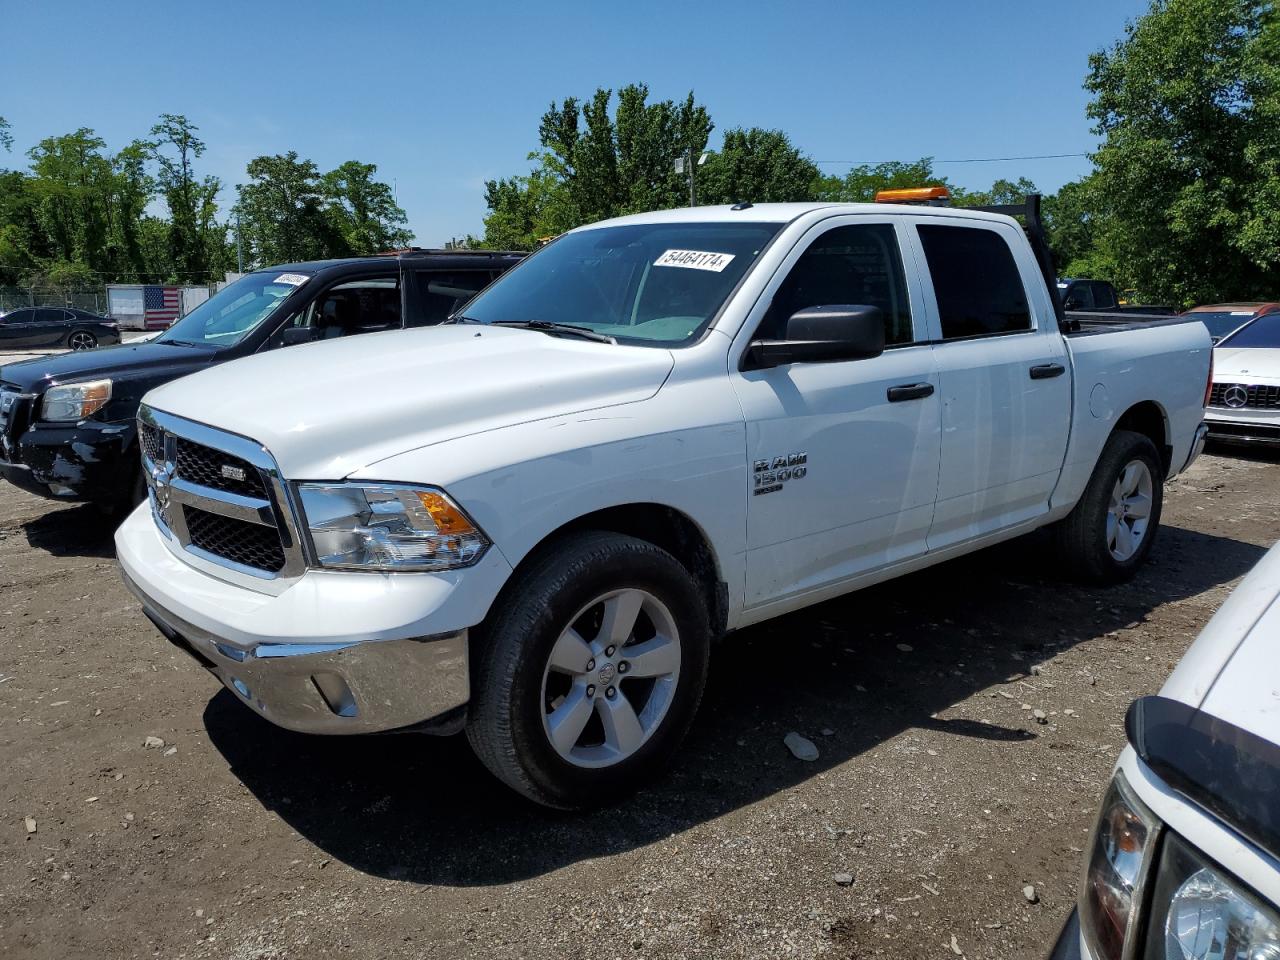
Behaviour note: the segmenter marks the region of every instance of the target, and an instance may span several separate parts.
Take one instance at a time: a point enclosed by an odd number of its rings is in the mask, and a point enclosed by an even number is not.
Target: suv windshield
[[[168,328],[157,340],[163,342],[186,343],[223,348],[238,343],[260,326],[292,291],[310,278],[303,273],[284,273],[274,270],[249,274],[230,284]]]
[[[750,223],[664,223],[604,227],[566,234],[512,270],[465,307],[466,320],[487,323],[547,323],[579,326],[628,343],[669,346],[688,343],[700,336],[728,296],[782,224]]]
[[[1218,347],[1267,348],[1280,348],[1280,312],[1272,312],[1259,317],[1218,343]]]

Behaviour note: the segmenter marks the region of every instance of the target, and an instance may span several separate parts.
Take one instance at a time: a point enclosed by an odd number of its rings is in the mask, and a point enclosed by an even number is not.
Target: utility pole
[[[244,273],[241,235],[240,212],[237,207],[236,214],[236,239],[237,261],[237,272],[241,274]]]
[[[685,156],[675,158],[674,165],[675,173],[687,173],[689,188],[689,207],[696,207],[695,168],[704,164],[708,156],[705,152],[701,154],[696,163],[694,162],[692,147],[686,150]]]

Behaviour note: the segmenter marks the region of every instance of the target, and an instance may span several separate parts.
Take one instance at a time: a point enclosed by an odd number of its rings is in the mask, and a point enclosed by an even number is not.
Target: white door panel
[[[845,363],[807,364],[743,373],[736,384],[747,419],[748,456],[752,464],[801,453],[806,459],[804,477],[787,479],[775,492],[756,493],[771,486],[752,469],[748,522],[747,606],[862,573],[881,565],[923,554],[932,515],[938,475],[939,439],[938,381],[928,345],[891,350],[878,358]],[[890,404],[886,395],[891,386],[927,383],[936,391],[927,397]]]
[[[807,233],[770,282],[735,343],[730,376],[742,406],[747,431],[748,497],[746,606],[753,607],[836,582],[924,553],[936,495],[941,431],[938,380],[922,306],[922,292],[902,217],[832,216]],[[796,363],[769,369],[739,370],[736,363],[753,336],[781,336],[778,317],[799,306],[840,303],[876,305],[886,313],[890,346],[880,357],[846,362]],[[890,403],[890,388],[922,384],[921,396]]]

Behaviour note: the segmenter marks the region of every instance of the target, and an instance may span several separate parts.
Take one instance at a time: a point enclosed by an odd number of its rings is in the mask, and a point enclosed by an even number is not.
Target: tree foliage
[[[1086,87],[1093,96],[1088,111],[1104,141],[1094,157],[1096,170],[1083,191],[1093,211],[1089,219],[1096,258],[1114,265],[1122,284],[1156,297],[1186,303],[1232,298],[1274,297],[1280,288],[1280,19],[1272,3],[1253,0],[1154,0],[1148,13],[1128,26],[1125,37],[1111,48],[1092,55]]]
[[[720,151],[711,154],[697,175],[698,200],[702,203],[769,202],[807,201],[816,199],[820,173],[815,164],[792,145],[786,134],[779,130],[752,128],[726,130]]]

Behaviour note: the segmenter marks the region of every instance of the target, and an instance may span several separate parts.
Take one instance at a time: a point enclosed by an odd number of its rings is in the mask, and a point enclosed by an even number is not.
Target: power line
[[[1089,153],[1062,153],[1056,154],[985,158],[939,159],[928,159],[931,164],[957,164],[1020,161],[1088,157]],[[858,166],[866,165],[871,166],[901,161],[897,160],[815,160],[815,164],[846,164]]]

